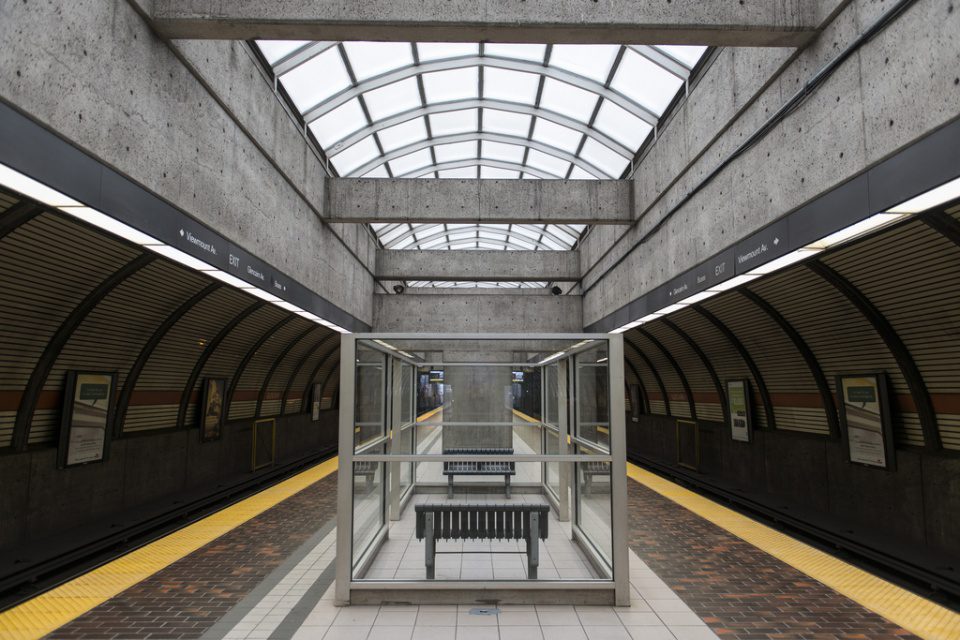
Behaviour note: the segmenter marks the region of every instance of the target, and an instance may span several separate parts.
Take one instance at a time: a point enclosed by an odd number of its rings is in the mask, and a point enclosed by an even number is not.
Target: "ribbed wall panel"
[[[662,323],[652,323],[644,326],[645,330],[652,334],[670,353],[677,362],[686,377],[695,397],[695,408],[699,420],[724,421],[720,402],[706,402],[701,399],[705,395],[711,397],[715,396],[717,392],[709,373],[698,356],[693,350],[674,330]]]
[[[6,448],[11,446],[15,420],[16,418],[16,411],[0,411],[0,449]]]
[[[256,410],[257,397],[261,388],[266,384],[265,377],[278,356],[286,347],[312,325],[310,321],[297,317],[278,329],[270,336],[250,359],[243,371],[237,374],[241,376],[238,382],[234,401],[229,408],[228,417],[231,420],[253,417]]]
[[[637,354],[636,350],[625,341],[624,346],[624,352],[625,358],[631,362],[642,380],[643,386],[647,393],[648,401],[650,405],[649,409],[652,414],[667,415],[665,402],[660,397],[660,388],[652,371],[643,359]],[[671,402],[671,411],[675,410]]]
[[[291,385],[287,403],[284,409],[284,414],[293,414],[310,408],[304,403],[309,399],[304,397],[304,391],[309,397],[309,390],[308,383],[312,382],[309,378],[315,369],[320,363],[326,361],[318,373],[316,380],[321,382],[326,374],[335,367],[339,359],[338,353],[340,341],[339,333],[325,337],[323,344],[311,355],[296,374]]]
[[[660,375],[669,397],[671,412],[673,416],[683,418],[691,418],[690,405],[679,375],[661,350],[656,347],[647,337],[637,331],[630,331],[625,337],[638,347],[650,360]]]
[[[282,402],[282,394],[296,366],[310,350],[334,332],[323,327],[316,327],[297,341],[278,364],[269,379],[265,383],[266,389],[260,415],[266,417],[279,415]]]

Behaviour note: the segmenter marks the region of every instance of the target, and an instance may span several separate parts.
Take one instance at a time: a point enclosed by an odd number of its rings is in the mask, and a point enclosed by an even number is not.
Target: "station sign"
[[[783,219],[768,226],[735,245],[735,271],[738,276],[782,256],[792,251],[789,238],[789,225],[787,219]]]

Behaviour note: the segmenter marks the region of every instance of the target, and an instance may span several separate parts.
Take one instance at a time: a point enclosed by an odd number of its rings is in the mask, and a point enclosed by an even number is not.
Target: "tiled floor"
[[[525,546],[521,541],[501,541],[478,540],[474,541],[437,541],[437,560],[436,579],[485,580],[526,579],[527,573]],[[370,579],[425,579],[425,543],[414,536],[414,504],[432,502],[450,504],[503,503],[504,497],[498,494],[456,495],[452,500],[443,495],[416,494],[404,510],[401,519],[390,523],[389,538],[380,549],[370,569],[364,577]],[[571,539],[570,523],[558,521],[551,509],[548,540],[540,542],[540,562],[538,574],[539,579],[587,579],[596,577],[587,559]],[[509,502],[544,504],[546,499],[536,494],[514,494]],[[506,554],[489,552],[511,552]]]

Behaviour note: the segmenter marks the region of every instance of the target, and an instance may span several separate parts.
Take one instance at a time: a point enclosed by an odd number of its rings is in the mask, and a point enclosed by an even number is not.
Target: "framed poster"
[[[66,378],[64,400],[61,416],[61,425],[58,457],[61,468],[100,462],[106,459],[109,437],[109,428],[113,415],[113,402],[116,373],[107,372],[69,371]]]
[[[252,447],[252,471],[256,471],[262,468],[273,465],[275,461],[276,435],[276,423],[274,418],[256,420],[253,425],[252,434],[253,438]]]
[[[315,383],[312,388],[311,403],[311,420],[315,422],[319,421],[322,395],[321,384],[319,383]]]
[[[200,430],[202,443],[220,439],[224,418],[224,399],[226,388],[226,380],[221,378],[208,378],[203,381],[201,410],[200,417]]]
[[[849,460],[854,463],[893,470],[895,462],[892,429],[887,391],[886,376],[882,373],[865,374],[838,375],[837,386],[841,396],[841,423],[843,439]]]
[[[749,380],[745,379],[727,380],[728,419],[730,426],[732,440],[746,442],[751,442],[752,421],[750,385]]]

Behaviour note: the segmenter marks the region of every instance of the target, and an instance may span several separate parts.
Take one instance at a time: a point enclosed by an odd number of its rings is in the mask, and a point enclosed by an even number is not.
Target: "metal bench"
[[[584,478],[584,495],[590,495],[592,491],[593,477],[598,475],[609,477],[611,471],[609,462],[596,461],[598,462],[584,462],[579,464]]]
[[[435,579],[435,557],[437,553],[460,553],[456,552],[436,552],[436,540],[473,540],[478,539],[505,540],[525,540],[529,579],[536,579],[539,562],[539,540],[546,540],[548,536],[549,506],[544,504],[512,504],[506,505],[480,504],[468,505],[420,504],[415,506],[416,521],[415,532],[418,540],[426,539],[425,556],[427,579]],[[493,553],[515,553],[511,552],[488,552]]]
[[[510,499],[510,476],[516,474],[515,462],[487,461],[476,461],[456,462],[448,461],[443,463],[443,474],[448,477],[448,497],[453,498],[454,476],[459,475],[503,475],[505,483],[505,497]],[[511,448],[450,448],[442,450],[444,455],[512,455],[515,451]]]
[[[369,492],[372,488],[374,479],[380,463],[367,461],[354,462],[354,476],[364,476],[364,491]]]

